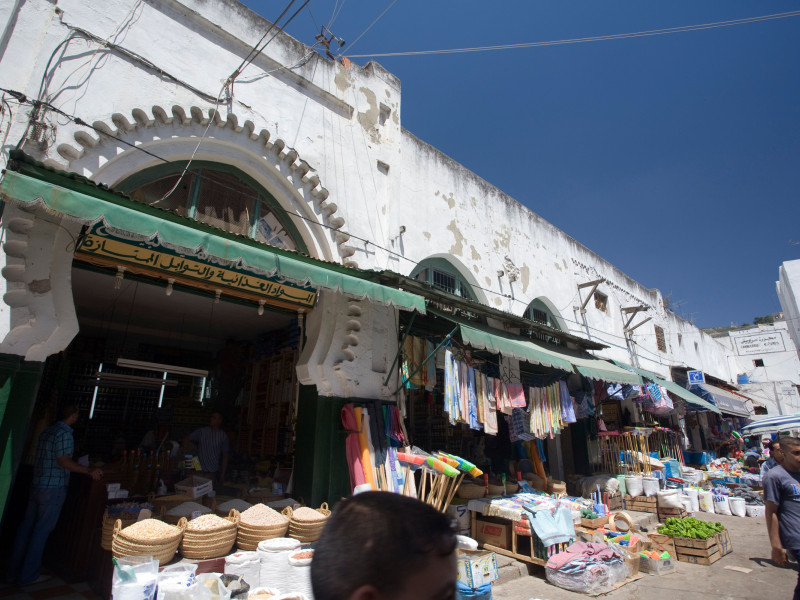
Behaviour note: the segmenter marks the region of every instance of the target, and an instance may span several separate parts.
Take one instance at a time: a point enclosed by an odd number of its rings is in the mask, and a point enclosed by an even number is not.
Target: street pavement
[[[728,600],[753,599],[776,600],[791,599],[798,577],[797,564],[793,564],[788,568],[777,567],[770,559],[771,552],[764,518],[744,518],[703,513],[693,515],[699,519],[715,522],[719,521],[729,530],[734,551],[710,566],[695,565],[677,561],[677,572],[668,575],[656,576],[645,574],[642,579],[627,584],[603,596],[611,600],[676,600],[686,598],[712,600]],[[493,600],[573,600],[587,596],[556,587],[546,581],[543,567],[529,567],[531,575],[493,586]],[[753,570],[746,574],[725,567],[740,567]]]

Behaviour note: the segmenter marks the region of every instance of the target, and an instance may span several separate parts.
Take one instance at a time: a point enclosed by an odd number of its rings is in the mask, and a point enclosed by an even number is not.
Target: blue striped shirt
[[[40,489],[49,489],[67,486],[69,479],[69,471],[58,464],[57,459],[62,456],[66,456],[71,459],[74,451],[73,429],[61,420],[41,432],[38,443],[34,471],[33,487]]]

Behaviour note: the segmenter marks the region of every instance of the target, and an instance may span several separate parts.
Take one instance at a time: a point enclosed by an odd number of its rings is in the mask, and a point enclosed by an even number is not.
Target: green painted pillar
[[[0,446],[0,515],[4,515],[7,501],[24,449],[29,422],[35,402],[44,366],[44,363],[23,361],[20,356],[0,354],[0,440],[4,440]]]
[[[341,424],[340,412],[343,405],[349,401],[341,398],[319,397],[314,386],[301,386],[300,392],[296,433],[294,482],[295,490],[292,495],[304,498],[307,505],[315,507],[326,501],[331,507],[343,497],[350,495],[349,483],[349,472],[346,460],[345,447],[346,434]]]

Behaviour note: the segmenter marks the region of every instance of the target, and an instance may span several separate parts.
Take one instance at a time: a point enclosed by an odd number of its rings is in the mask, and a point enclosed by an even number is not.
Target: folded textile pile
[[[626,579],[627,573],[624,561],[621,555],[611,548],[603,544],[579,542],[575,542],[561,552],[550,557],[545,567],[547,580],[562,588],[582,593],[595,594],[608,592],[616,585]]]

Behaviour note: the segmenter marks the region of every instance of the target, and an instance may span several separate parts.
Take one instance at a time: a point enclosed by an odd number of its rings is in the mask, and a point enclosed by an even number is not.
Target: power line
[[[719,28],[794,17],[800,16],[799,10],[747,18],[668,28],[618,34],[546,41],[450,49],[363,54],[348,54],[348,58],[364,58],[450,54],[531,48],[605,41],[664,35]]]
[[[348,48],[352,48],[377,22],[391,9],[398,0],[393,0],[385,10],[349,45]],[[352,55],[355,56],[362,56],[360,55]],[[369,56],[368,54],[364,56]]]

